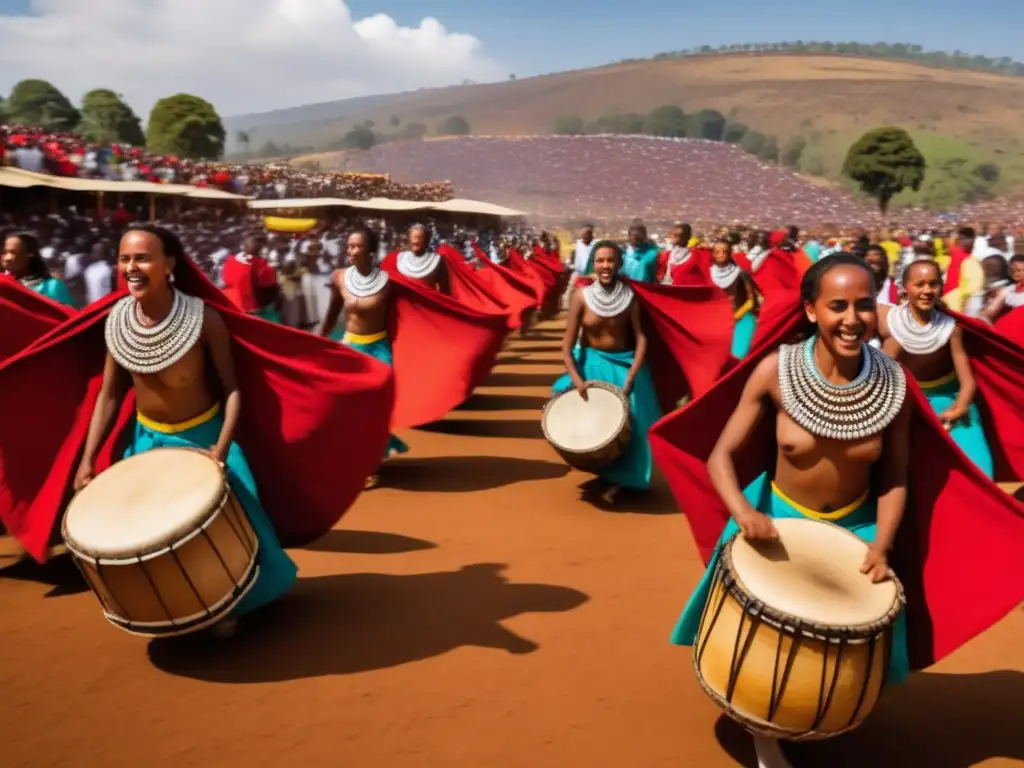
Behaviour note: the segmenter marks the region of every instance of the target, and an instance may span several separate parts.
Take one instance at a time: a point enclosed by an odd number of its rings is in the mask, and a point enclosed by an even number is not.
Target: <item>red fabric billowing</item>
[[[509,326],[514,329],[528,324],[531,315],[538,305],[535,294],[530,284],[514,271],[502,265],[493,263],[483,251],[474,242],[473,249],[481,267],[476,272],[477,277],[502,298],[516,324]]]
[[[705,248],[692,248],[690,254],[690,258],[681,264],[671,268],[670,275],[671,284],[675,286],[708,286],[712,285],[710,277],[711,251]]]
[[[284,546],[298,546],[322,536],[340,518],[362,490],[365,478],[377,469],[387,441],[394,391],[391,369],[380,362],[325,339],[246,315],[232,308],[230,301],[187,260],[179,260],[175,273],[178,288],[201,298],[221,314],[233,340],[233,353],[242,399],[242,416],[236,437],[258,481],[261,500]],[[0,519],[31,555],[42,561],[54,526],[67,501],[100,386],[105,355],[104,320],[111,306],[124,294],[117,291],[55,328],[30,348],[0,364],[0,421],[4,426],[0,440]],[[134,396],[127,396],[106,443],[98,453],[95,468],[98,473],[119,456],[134,411]]]
[[[437,250],[445,265],[451,298],[470,308],[486,314],[500,313],[508,314],[509,310],[506,304],[494,293],[492,289],[477,277],[473,269],[468,266],[460,253],[449,246],[443,245]],[[398,251],[387,254],[380,268],[389,273],[392,277],[400,274],[397,267]]]
[[[995,322],[995,328],[1000,334],[1021,346],[1024,346],[1024,308],[1015,308]]]
[[[25,287],[12,277],[0,275],[0,363],[16,353],[24,349],[51,330],[75,314],[74,309],[61,304]]]
[[[909,382],[908,395],[913,404],[907,509],[891,560],[907,591],[911,662],[915,669],[933,664],[1002,618],[1024,599],[1024,572],[1017,563],[1024,548],[1024,506],[1014,500],[981,474],[953,443],[914,382]],[[708,476],[706,462],[752,371],[765,355],[792,337],[803,321],[798,303],[792,300],[789,312],[775,314],[766,342],[700,398],[656,423],[649,432],[654,458],[687,518],[703,560],[708,561],[729,516]],[[772,471],[776,457],[773,416],[769,415],[736,459],[739,485],[745,486],[767,468]],[[1024,385],[1013,391],[1007,379],[1002,395],[1012,398],[1003,404],[1010,409],[1024,401]],[[1013,466],[1020,466],[1019,446],[1005,446]],[[982,381],[989,363],[975,359],[972,363]]]
[[[508,253],[508,262],[511,269],[520,275],[529,283],[536,293],[538,305],[544,306],[550,291],[554,290],[557,279],[553,272],[537,265],[533,264],[532,260],[527,260],[516,249],[510,249]]]
[[[944,288],[943,293],[946,294],[958,288],[960,284],[961,266],[964,261],[971,258],[971,254],[959,246],[953,246],[950,250],[950,263],[944,279]]]
[[[560,308],[560,303],[571,274],[556,256],[545,250],[540,245],[534,244],[531,257],[526,263],[541,272],[547,272],[554,278],[553,282],[548,282],[546,275],[545,280],[547,288],[542,306],[542,313],[548,316],[553,316],[557,314]]]
[[[753,266],[747,254],[742,252],[733,251],[733,261],[745,272],[752,275],[753,273]]]
[[[235,308],[247,313],[255,312],[262,307],[261,298],[256,291],[272,288],[277,285],[277,273],[267,260],[259,256],[252,256],[249,264],[244,263],[233,255],[226,259],[222,268],[221,277],[224,284],[223,294],[229,298]]]
[[[779,249],[772,249],[764,259],[761,265],[754,273],[759,290],[765,296],[778,292],[788,294],[798,291],[803,272],[799,268],[793,253]]]

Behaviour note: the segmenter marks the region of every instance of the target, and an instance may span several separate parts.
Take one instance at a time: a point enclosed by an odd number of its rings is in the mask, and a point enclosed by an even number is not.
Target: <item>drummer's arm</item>
[[[647,339],[642,326],[639,302],[635,297],[629,308],[630,320],[635,338],[635,348],[634,361],[627,375],[623,389],[626,394],[630,393],[635,377],[645,361],[647,350]]]
[[[904,512],[907,496],[907,469],[909,462],[909,430],[911,403],[908,397],[900,413],[885,431],[883,454],[881,461],[882,472],[880,492],[877,501],[877,530],[872,549],[884,554],[890,551],[896,536]]]
[[[573,354],[573,350],[576,344],[579,333],[583,308],[582,296],[579,289],[575,289],[571,298],[566,329],[562,346],[563,360],[569,375],[574,384],[578,389],[582,384],[582,379],[578,371]],[[584,340],[580,340],[580,345],[584,344]]]
[[[224,463],[240,418],[241,408],[241,397],[238,387],[231,347],[231,337],[220,314],[208,309],[205,315],[204,328],[211,359],[220,382],[224,398],[224,415],[223,424],[216,445],[211,447],[211,454],[216,460]]]
[[[94,407],[80,464],[81,467],[87,468],[89,476],[99,448],[107,434],[120,402],[128,388],[127,374],[120,368],[109,353],[106,354],[101,388]]]
[[[328,307],[318,332],[320,336],[327,337],[334,329],[337,323],[344,305],[344,300],[338,286],[343,270],[337,270],[332,276],[330,283],[330,298]]]

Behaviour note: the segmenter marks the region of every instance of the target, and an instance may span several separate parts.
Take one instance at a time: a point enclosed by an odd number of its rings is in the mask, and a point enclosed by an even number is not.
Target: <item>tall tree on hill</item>
[[[8,118],[7,105],[5,99],[2,97],[0,97],[0,123],[5,124],[8,122]]]
[[[145,145],[145,138],[139,118],[121,96],[108,89],[94,89],[83,96],[80,112],[80,121],[77,129],[80,134],[90,141],[105,144],[119,143],[139,147]]]
[[[368,150],[377,144],[377,138],[372,129],[364,125],[359,125],[344,135],[342,142],[345,149],[353,149]]]
[[[926,167],[925,159],[907,132],[899,127],[885,126],[867,132],[849,148],[842,170],[843,174],[857,182],[863,192],[873,197],[878,202],[881,213],[885,215],[892,198],[905,189],[919,190],[924,179]]]
[[[189,94],[178,94],[158,101],[152,109],[147,130],[147,146],[153,152],[166,155],[175,155],[191,159],[219,159],[223,154],[226,134],[220,117],[212,104],[199,97]]]
[[[721,141],[724,136],[727,122],[726,118],[720,111],[713,109],[703,109],[695,115],[691,115],[689,119],[690,125],[689,135],[695,138],[700,138],[715,141]]]
[[[777,138],[774,135],[766,136],[763,144],[756,154],[759,159],[765,162],[778,163],[780,154]]]
[[[554,133],[558,135],[578,135],[584,133],[584,122],[582,118],[577,115],[562,115],[556,118],[553,128]]]
[[[249,132],[244,130],[239,130],[236,134],[236,141],[243,150],[243,157],[247,159],[251,151],[251,136]]]
[[[728,123],[723,137],[724,141],[734,144],[739,144],[742,140],[749,130],[748,126],[742,123]]]
[[[461,116],[455,115],[447,118],[440,126],[438,130],[439,135],[447,136],[468,135],[471,133],[471,127],[467,120]]]
[[[757,131],[750,131],[745,134],[740,142],[741,148],[749,154],[757,155],[766,142],[765,135]]]
[[[642,132],[649,135],[665,137],[681,138],[687,136],[687,121],[683,110],[677,106],[671,105],[663,105],[652,110],[645,119]]]
[[[794,135],[789,140],[781,154],[781,161],[784,166],[791,168],[799,168],[803,152],[806,148],[808,143],[805,137],[798,135]]]
[[[12,123],[33,126],[41,126],[51,131],[73,131],[79,123],[79,112],[66,96],[50,83],[39,79],[28,79],[15,84],[7,101],[8,118]]]

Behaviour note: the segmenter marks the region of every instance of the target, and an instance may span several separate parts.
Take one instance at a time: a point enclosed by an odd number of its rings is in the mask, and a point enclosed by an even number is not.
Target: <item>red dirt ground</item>
[[[625,502],[622,514],[599,510],[579,496],[586,476],[566,468],[542,439],[537,414],[557,373],[559,326],[547,323],[533,340],[512,341],[490,381],[462,408],[437,425],[404,435],[413,452],[387,467],[384,487],[363,495],[341,526],[315,545],[295,553],[302,577],[292,594],[227,641],[146,642],[112,629],[60,560],[43,571],[20,564],[0,570],[0,764],[6,767],[310,766],[488,768],[585,766],[623,768],[751,766],[752,751],[744,734],[725,719],[696,683],[688,651],[669,645],[668,634],[702,569],[687,526],[662,485],[644,502]],[[888,694],[865,726],[852,736],[791,751],[795,765],[953,768],[1018,764],[1024,760],[1024,652],[1024,613],[1020,610],[936,668]]]

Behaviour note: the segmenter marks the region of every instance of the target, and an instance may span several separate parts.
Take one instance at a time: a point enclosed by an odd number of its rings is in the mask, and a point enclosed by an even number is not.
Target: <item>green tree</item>
[[[364,126],[359,126],[345,134],[342,140],[343,147],[349,149],[353,149],[368,150],[377,144],[377,138],[373,131],[368,127]]]
[[[867,132],[849,148],[842,170],[843,174],[857,182],[863,192],[871,196],[878,202],[881,213],[885,215],[892,197],[906,189],[919,190],[924,179],[926,167],[925,159],[907,132],[899,127],[885,126]]]
[[[704,109],[696,114],[689,117],[690,128],[687,134],[693,137],[716,141],[723,140],[727,122],[726,118],[720,111],[713,109]]]
[[[976,166],[973,171],[973,174],[988,184],[993,185],[999,181],[1001,174],[1001,169],[997,164],[990,162],[985,162]]]
[[[7,102],[8,117],[12,123],[43,127],[52,131],[73,131],[79,123],[79,112],[62,92],[47,81],[36,79],[28,79],[17,83],[12,90]]]
[[[687,133],[686,117],[682,109],[677,106],[669,105],[663,105],[652,110],[644,119],[643,132],[649,135],[667,137],[685,137]]]
[[[726,142],[735,144],[739,144],[749,131],[748,126],[742,123],[728,123],[723,137]]]
[[[759,159],[765,162],[770,162],[775,163],[779,161],[780,153],[777,138],[773,135],[765,137],[765,141],[756,154]]]
[[[179,94],[159,100],[151,111],[147,132],[147,147],[157,154],[172,155],[193,159],[219,159],[223,153],[226,134],[221,119],[212,104],[199,97],[189,94]]]
[[[560,135],[578,135],[584,132],[584,123],[583,119],[576,115],[562,115],[556,118],[553,128],[554,133]]]
[[[397,138],[405,140],[420,140],[427,134],[427,127],[423,124],[416,121],[411,123],[407,123],[397,135]]]
[[[456,135],[469,135],[471,131],[470,124],[461,116],[455,115],[447,118],[440,126],[438,130],[439,135],[445,135],[449,136]]]
[[[81,106],[78,132],[90,141],[106,144],[123,143],[138,147],[145,145],[145,139],[139,118],[117,93],[107,89],[95,89],[84,95]]]
[[[613,113],[602,116],[587,126],[585,132],[591,134],[618,134],[627,135],[642,134],[644,130],[645,117],[637,113]]]
[[[781,154],[781,161],[784,166],[791,168],[800,168],[800,161],[804,151],[807,147],[808,143],[805,137],[798,135],[794,135],[789,140]]]
[[[741,148],[750,154],[756,155],[764,145],[766,141],[765,135],[756,131],[749,131],[744,136],[740,142]]]
[[[243,150],[243,156],[247,158],[249,156],[251,149],[251,136],[249,132],[244,130],[239,130],[236,134],[236,141]]]
[[[0,124],[4,124],[8,122],[8,116],[7,105],[4,99],[0,96]]]

